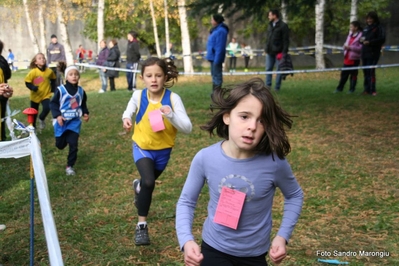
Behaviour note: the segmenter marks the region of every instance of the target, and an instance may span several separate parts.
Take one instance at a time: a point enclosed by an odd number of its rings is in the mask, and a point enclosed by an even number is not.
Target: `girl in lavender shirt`
[[[291,150],[285,128],[291,128],[292,124],[291,116],[281,109],[274,99],[270,91],[258,77],[229,89],[217,89],[212,97],[212,109],[218,110],[211,120],[201,128],[213,135],[213,131],[224,140],[199,151],[193,159],[187,179],[177,204],[176,217],[176,231],[181,250],[184,251],[184,261],[186,265],[267,265],[266,258],[268,252],[272,263],[280,263],[287,255],[286,247],[300,215],[303,201],[303,192],[292,172],[290,165],[285,158]],[[203,225],[201,248],[196,242],[192,232],[194,213],[199,195],[205,183],[209,189],[208,215]],[[284,196],[284,211],[280,227],[272,242],[270,238],[272,226],[272,203],[277,186]]]

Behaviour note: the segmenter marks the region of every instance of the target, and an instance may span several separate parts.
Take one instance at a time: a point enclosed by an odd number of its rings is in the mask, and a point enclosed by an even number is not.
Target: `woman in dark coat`
[[[109,42],[109,53],[107,59],[107,66],[109,67],[120,68],[120,51],[116,40],[114,39]],[[111,91],[115,91],[115,78],[119,77],[119,71],[115,70],[111,70],[107,69],[106,72],[107,77],[109,78],[110,88]]]

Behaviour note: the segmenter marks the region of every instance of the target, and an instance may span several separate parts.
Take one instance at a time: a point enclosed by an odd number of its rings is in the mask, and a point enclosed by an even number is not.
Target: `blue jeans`
[[[133,88],[136,89],[136,72],[126,72],[127,81],[128,85],[128,89],[130,92]],[[130,62],[126,64],[126,69],[133,70],[137,70],[138,66],[138,63],[130,63]]]
[[[276,59],[277,55],[272,55],[266,54],[266,71],[273,71],[273,68],[276,63],[277,63],[277,71],[279,71],[279,62],[281,61]],[[281,85],[282,78],[281,74],[277,74],[276,80],[276,84],[275,89],[278,90],[280,89]],[[272,87],[272,74],[266,74],[266,85],[270,87]]]
[[[222,70],[223,70],[222,63],[220,64],[214,64],[213,62],[209,62],[211,63],[211,69],[212,81],[213,85],[220,86],[222,86],[223,81],[223,77]]]
[[[108,84],[108,80],[105,72],[103,72],[103,69],[99,69],[99,74],[102,86],[101,89],[105,92],[107,88]]]

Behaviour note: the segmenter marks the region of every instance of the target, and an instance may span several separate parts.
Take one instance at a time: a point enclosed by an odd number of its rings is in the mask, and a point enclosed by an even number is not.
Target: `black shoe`
[[[135,231],[135,243],[137,246],[142,245],[150,245],[150,241],[148,231],[148,226],[146,225],[137,225]]]

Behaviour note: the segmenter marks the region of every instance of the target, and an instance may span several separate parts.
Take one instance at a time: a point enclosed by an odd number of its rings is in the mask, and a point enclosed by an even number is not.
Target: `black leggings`
[[[58,149],[63,150],[69,143],[69,151],[67,159],[67,166],[69,166],[73,167],[77,159],[78,148],[78,144],[79,134],[73,131],[67,130],[59,137],[56,137],[56,142],[55,144]]]
[[[50,111],[50,99],[45,99],[41,102],[42,106],[42,111],[39,116],[39,119],[44,120],[45,120]],[[38,103],[31,101],[30,106],[36,110],[39,111],[39,107],[40,103]],[[37,115],[34,116],[34,121],[33,125],[36,129],[36,125]]]
[[[1,119],[5,117],[6,115],[6,109],[8,98],[2,97],[0,97],[0,103],[1,109],[0,111],[1,115]],[[5,141],[6,139],[6,121],[2,121],[1,124],[0,141]]]
[[[115,91],[116,90],[115,87],[115,78],[113,77],[109,77],[110,89],[111,91]]]
[[[153,160],[149,158],[142,158],[136,162],[136,166],[138,170],[141,177],[141,181],[140,184],[141,188],[139,193],[137,206],[138,208],[138,215],[146,217],[148,214],[152,200],[152,194],[154,190],[155,186],[155,180],[162,174],[163,170],[156,170],[155,165]]]

